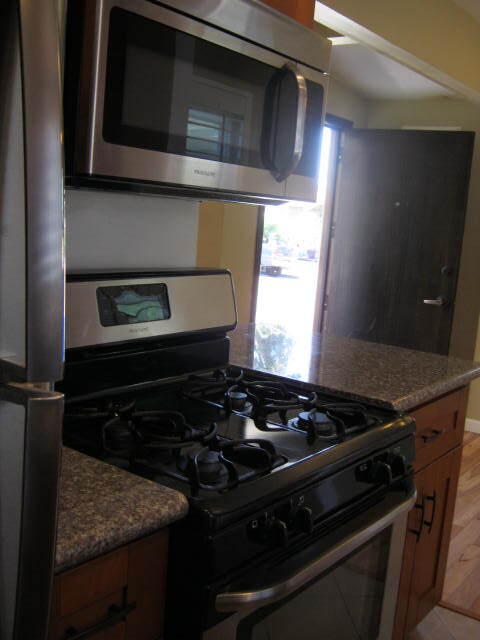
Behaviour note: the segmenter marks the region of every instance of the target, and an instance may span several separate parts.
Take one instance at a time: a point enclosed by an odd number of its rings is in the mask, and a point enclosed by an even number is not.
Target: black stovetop
[[[148,389],[105,394],[98,397],[68,398],[65,410],[64,437],[65,444],[135,473],[170,486],[185,493],[194,502],[222,514],[263,498],[270,498],[284,487],[290,488],[310,475],[336,463],[346,464],[404,435],[396,413],[309,392],[292,384],[285,384],[230,368],[187,377],[181,381],[159,384]]]

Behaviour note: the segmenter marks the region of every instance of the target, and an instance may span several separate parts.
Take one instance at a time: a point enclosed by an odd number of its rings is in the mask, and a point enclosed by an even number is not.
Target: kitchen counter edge
[[[188,510],[187,498],[181,493],[65,447],[62,454],[55,566],[55,573],[59,573],[92,559],[162,528],[185,516]]]

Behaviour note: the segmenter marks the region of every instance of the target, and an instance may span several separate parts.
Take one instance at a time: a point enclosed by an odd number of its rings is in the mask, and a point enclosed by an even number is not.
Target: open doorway
[[[319,292],[324,283],[328,231],[330,226],[330,214],[336,161],[338,153],[339,130],[331,126],[325,126],[320,153],[318,196],[316,203],[287,203],[277,206],[267,206],[260,217],[257,237],[259,260],[258,286],[253,318],[256,324],[281,325],[293,336],[309,334],[314,330],[317,319],[317,300],[321,299]]]

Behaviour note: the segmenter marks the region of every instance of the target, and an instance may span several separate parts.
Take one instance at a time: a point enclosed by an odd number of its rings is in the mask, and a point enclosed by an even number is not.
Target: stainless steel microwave
[[[67,184],[121,188],[178,195],[249,202],[296,200],[312,201],[316,199],[322,126],[324,118],[330,48],[329,41],[257,0],[167,0],[161,3],[148,0],[69,0],[65,92]]]

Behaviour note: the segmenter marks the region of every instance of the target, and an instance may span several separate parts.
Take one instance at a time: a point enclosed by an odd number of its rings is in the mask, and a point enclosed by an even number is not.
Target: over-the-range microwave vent
[[[330,43],[315,33],[255,0],[201,1],[185,13],[185,4],[174,0],[162,4],[141,0],[71,0],[68,12],[65,99],[67,187],[125,190],[204,200],[223,200],[261,204],[279,204],[287,200],[316,201],[321,139],[324,118]]]

